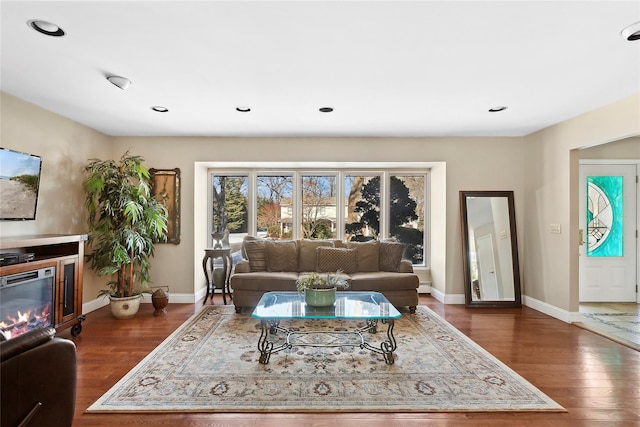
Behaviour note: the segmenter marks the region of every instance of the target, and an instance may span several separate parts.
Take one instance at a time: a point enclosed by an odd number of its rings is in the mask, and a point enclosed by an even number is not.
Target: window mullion
[[[301,212],[301,201],[302,197],[301,188],[301,172],[297,170],[292,172],[293,188],[292,195],[292,205],[293,231],[292,235],[294,239],[301,239],[302,237],[300,231],[302,227],[301,220],[302,217]]]
[[[336,238],[344,241],[345,213],[346,212],[345,205],[344,182],[344,171],[337,171],[336,196]]]
[[[249,222],[248,227],[248,234],[253,236],[257,235],[257,218],[255,213],[257,212],[257,175],[258,175],[256,171],[252,171],[248,173],[249,177],[248,193],[249,205],[249,212],[251,213],[248,217]]]
[[[390,197],[388,191],[389,187],[388,183],[389,179],[389,174],[385,171],[381,172],[380,187],[380,223],[379,240],[388,238],[388,220],[389,216],[388,214]]]

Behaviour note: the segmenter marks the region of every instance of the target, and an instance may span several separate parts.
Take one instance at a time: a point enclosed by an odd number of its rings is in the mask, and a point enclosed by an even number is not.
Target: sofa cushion
[[[364,272],[351,274],[351,290],[356,291],[369,291],[373,290],[383,292],[387,290],[392,290],[396,291],[417,289],[419,286],[419,279],[416,274],[387,272]]]
[[[298,246],[298,271],[303,272],[312,272],[317,271],[317,253],[316,249],[319,247],[333,247],[334,245],[333,241],[327,240],[318,240],[302,239],[297,242]]]
[[[379,240],[371,240],[364,242],[348,242],[347,247],[356,251],[357,257],[357,272],[372,272],[379,271]]]
[[[241,254],[243,258],[248,260],[249,258],[246,249],[246,242],[253,241],[265,241],[265,239],[249,235],[245,235],[243,239],[241,249]]]
[[[399,272],[401,262],[405,247],[405,245],[401,243],[390,241],[380,241],[379,252],[379,271],[395,272]]]
[[[261,271],[266,271],[266,259],[265,240],[245,240],[243,243],[244,252],[250,264],[250,269],[252,272]]]
[[[318,272],[335,272],[338,270],[342,270],[345,274],[355,273],[357,270],[357,262],[356,253],[354,249],[323,247],[317,247],[317,256]]]
[[[287,240],[269,240],[265,242],[267,271],[273,272],[292,271],[290,272],[298,271],[298,258],[296,242]]]
[[[261,291],[265,292],[272,291],[297,291],[296,282],[298,276],[298,272],[263,272],[242,273],[234,274],[231,279],[231,286],[235,292],[236,288],[246,291]]]

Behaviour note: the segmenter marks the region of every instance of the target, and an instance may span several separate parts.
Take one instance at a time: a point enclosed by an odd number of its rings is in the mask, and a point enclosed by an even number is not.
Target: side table
[[[207,283],[207,293],[205,297],[203,305],[206,304],[209,295],[212,303],[215,288],[215,284],[213,279],[215,266],[213,261],[217,258],[221,258],[223,265],[223,283],[221,287],[224,305],[227,305],[226,297],[226,293],[229,293],[230,300],[232,300],[232,296],[229,284],[231,274],[233,266],[233,261],[231,255],[231,248],[206,248],[204,257],[202,262],[204,273]]]

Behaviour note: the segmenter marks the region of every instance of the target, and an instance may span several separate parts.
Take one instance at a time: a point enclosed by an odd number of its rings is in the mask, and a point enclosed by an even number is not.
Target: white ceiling
[[[640,1],[464,1],[283,1],[1,1],[1,90],[110,135],[189,136],[517,136],[529,133],[640,92],[640,41],[628,42],[619,35],[622,29],[640,20]],[[68,33],[57,39],[34,32],[26,23],[33,18],[54,22]],[[133,84],[123,92],[104,78],[109,74],[126,76]],[[167,106],[169,113],[156,113],[149,108],[155,105]],[[500,113],[488,113],[489,108],[505,105],[509,109]],[[250,106],[250,113],[236,112],[238,106]],[[334,107],[333,113],[320,113],[319,107]]]

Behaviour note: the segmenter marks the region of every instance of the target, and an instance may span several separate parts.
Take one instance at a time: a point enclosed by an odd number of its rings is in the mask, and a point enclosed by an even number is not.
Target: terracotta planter
[[[308,305],[318,307],[330,306],[334,304],[336,300],[336,288],[324,289],[311,289],[307,288],[305,291],[305,301]]]
[[[127,319],[135,317],[139,309],[140,304],[142,296],[140,295],[133,295],[135,296],[121,298],[111,297],[110,295],[110,305],[111,311],[114,317],[119,320]]]

